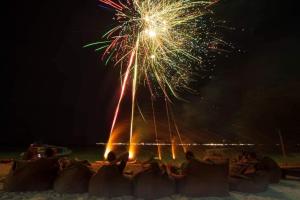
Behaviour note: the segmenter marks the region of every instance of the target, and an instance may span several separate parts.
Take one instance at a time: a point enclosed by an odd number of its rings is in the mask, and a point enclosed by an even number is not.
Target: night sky
[[[73,0],[47,1],[29,0],[27,1],[12,1],[3,6],[5,12],[2,18],[2,43],[1,92],[1,135],[0,144],[9,145],[26,145],[35,141],[61,145],[92,145],[99,141],[105,142],[108,136],[119,85],[119,73],[117,68],[103,65],[98,54],[91,49],[83,49],[82,46],[98,39],[101,35],[112,23],[112,14],[99,8],[97,0]],[[176,117],[184,128],[209,131],[234,141],[249,141],[267,143],[273,143],[279,128],[289,143],[300,143],[300,55],[299,47],[300,41],[298,8],[292,0],[283,1],[257,0],[222,0],[215,9],[216,18],[226,20],[228,27],[234,27],[223,32],[224,39],[231,42],[236,48],[230,53],[217,56],[215,70],[205,78],[200,78],[195,86],[200,95],[186,95],[190,103],[175,101]],[[125,98],[124,109],[128,108],[129,102]],[[140,97],[143,105],[146,98]]]

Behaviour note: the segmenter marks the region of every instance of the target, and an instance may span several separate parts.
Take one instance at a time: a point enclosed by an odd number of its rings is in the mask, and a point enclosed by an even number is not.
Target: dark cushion
[[[170,179],[167,174],[162,175],[160,172],[148,171],[144,171],[135,176],[133,181],[134,183],[134,196],[145,199],[155,199],[164,197],[169,196],[176,193],[176,190],[175,181]]]
[[[91,176],[92,178],[93,172],[88,166],[84,164],[79,162],[75,162],[60,172],[54,183],[54,189],[56,192],[63,193],[83,193],[88,192],[88,187]]]
[[[228,163],[223,164],[219,164],[207,163],[194,160],[194,161],[189,162],[186,168],[186,176],[183,178],[178,180],[178,192],[183,195],[188,196],[194,197],[211,196],[228,196],[229,187],[228,182]]]
[[[94,176],[90,179],[89,186],[89,193],[92,195],[104,197],[115,197],[127,195],[132,195],[132,190],[131,181],[120,173],[120,171],[116,165],[108,165],[106,166],[102,166]]]
[[[282,174],[281,170],[279,166],[274,160],[269,157],[264,157],[259,163],[259,167],[263,170],[267,172],[269,176],[269,183],[279,183],[280,180],[282,176]]]
[[[11,170],[4,183],[4,190],[10,192],[33,191],[37,191],[48,190],[53,188],[53,183],[58,172],[59,168],[58,164],[57,159],[50,159],[42,158],[37,160],[31,161],[15,161]]]

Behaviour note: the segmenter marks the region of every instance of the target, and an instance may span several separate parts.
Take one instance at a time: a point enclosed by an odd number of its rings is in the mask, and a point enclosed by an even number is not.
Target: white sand
[[[256,194],[247,194],[235,192],[230,192],[230,197],[222,198],[213,197],[203,198],[189,198],[178,195],[175,195],[161,199],[159,200],[300,200],[300,181],[291,181],[283,180],[280,184],[270,185],[268,191],[262,193]],[[3,200],[103,200],[108,198],[102,198],[92,197],[87,194],[70,195],[68,194],[59,194],[55,192],[51,191],[46,191],[44,192],[39,192],[17,193],[10,193],[0,192],[0,199]],[[134,197],[127,197],[123,196],[125,197],[113,198],[113,200],[134,200]]]

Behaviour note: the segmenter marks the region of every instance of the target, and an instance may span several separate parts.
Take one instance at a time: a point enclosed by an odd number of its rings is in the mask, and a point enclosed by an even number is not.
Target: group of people
[[[22,153],[21,156],[23,160],[31,160],[38,159],[44,157],[48,158],[53,157],[57,154],[56,153],[54,149],[50,147],[44,147],[40,144],[38,143],[34,143],[30,145],[26,152]],[[39,152],[40,151],[42,152]]]
[[[214,163],[214,160],[207,158],[201,161],[197,159],[192,151],[187,151],[185,154],[186,161],[179,167],[174,166],[169,164],[167,165],[163,163],[159,160],[157,160],[152,157],[148,160],[140,164],[144,167],[144,171],[160,171],[161,174],[166,174],[173,178],[178,178],[178,179],[182,178],[188,174],[190,165],[196,165],[196,163],[201,162]],[[259,158],[254,151],[244,151],[238,155],[236,159],[233,159],[230,170],[231,175],[246,175],[255,174],[255,172],[259,170],[263,170],[264,165],[262,167],[261,161],[267,158]],[[107,160],[110,165],[116,165],[119,169],[120,173],[123,174],[127,163],[129,154],[127,153],[122,154],[118,159],[116,155],[112,151],[108,153]]]
[[[88,192],[92,195],[113,197],[114,196],[133,195],[142,198],[153,199],[171,195],[177,193],[188,196],[226,196],[230,190],[245,192],[260,192],[266,190],[268,184],[278,182],[280,178],[280,170],[277,164],[271,159],[266,157],[260,158],[253,152],[244,152],[235,160],[222,159],[216,160],[216,156],[211,158],[207,157],[203,160],[197,159],[191,150],[185,153],[185,162],[179,167],[168,164],[167,165],[153,157],[144,162],[135,164],[139,170],[135,170],[134,174],[125,169],[128,164],[129,156],[127,152],[118,156],[113,152],[109,152],[107,156],[107,162],[103,165],[95,172],[87,161],[80,161],[68,159],[59,159],[51,149],[46,149],[45,154],[42,158],[35,158],[29,161],[16,161],[4,185],[4,189],[8,191],[27,191],[46,190],[53,189],[58,192],[65,193],[77,193]]]
[[[251,151],[244,151],[239,155],[237,159],[232,161],[230,168],[229,181],[231,184],[231,188],[238,191],[243,192],[260,192],[265,191],[270,183],[274,184],[279,182],[282,177],[282,172],[278,164],[274,160],[267,156],[258,156],[255,152]]]
[[[246,176],[250,176],[254,174],[258,171],[269,170],[267,169],[268,167],[267,166],[273,165],[273,166],[277,165],[273,160],[267,157],[263,157],[259,156],[253,151],[244,151],[236,158],[238,159],[234,160],[231,166],[231,174],[232,176],[237,175]]]
[[[188,171],[188,167],[191,163],[198,162],[198,161],[195,157],[194,153],[190,151],[185,152],[185,157],[186,161],[179,167],[174,166],[169,164],[167,165],[158,160],[153,157],[152,157],[146,161],[142,162],[141,164],[143,168],[142,172],[149,172],[151,171],[159,173],[162,175],[168,175],[173,178],[182,178],[187,175]],[[122,174],[126,173],[124,171],[126,166],[129,159],[129,153],[127,153],[121,154],[121,156],[117,158],[116,154],[112,151],[108,153],[107,158],[109,165],[114,165],[118,168],[120,173]]]
[[[152,157],[145,162],[133,164],[140,166],[135,172],[129,175],[127,171],[124,171],[124,167],[127,163],[128,159],[127,154],[123,154],[117,159],[114,152],[110,152],[107,157],[108,163],[100,168],[97,173],[108,173],[101,169],[116,168],[118,175],[109,175],[112,176],[117,176],[130,177],[133,190],[132,195],[142,198],[153,199],[171,195],[177,193],[189,196],[225,196],[229,195],[228,184],[228,169],[229,163],[226,161],[217,164],[215,163],[198,160],[192,151],[187,151],[185,154],[185,162],[182,163],[180,167],[168,164],[164,164],[163,162]],[[105,187],[105,185],[112,185],[116,184],[104,179],[105,176],[99,176],[99,185],[103,185],[100,187]],[[101,194],[110,189],[106,187],[106,189],[101,190]],[[100,179],[105,180],[103,183]]]

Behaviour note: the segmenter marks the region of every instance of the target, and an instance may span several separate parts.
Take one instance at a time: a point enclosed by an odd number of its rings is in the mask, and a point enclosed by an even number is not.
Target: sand
[[[223,198],[212,197],[200,198],[188,198],[183,196],[177,195],[172,195],[172,196],[160,199],[161,200],[300,200],[300,181],[282,180],[280,184],[270,185],[268,190],[265,192],[257,194],[248,194],[235,192],[231,192],[229,197]],[[0,199],[3,200],[63,200],[103,200],[108,198],[99,198],[90,196],[87,194],[59,194],[53,191],[38,192],[16,193],[6,193],[0,191]],[[137,198],[128,196],[123,196],[125,197],[113,198],[113,200],[133,200]]]

